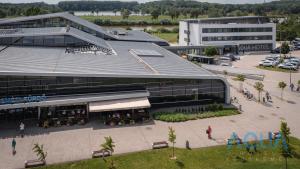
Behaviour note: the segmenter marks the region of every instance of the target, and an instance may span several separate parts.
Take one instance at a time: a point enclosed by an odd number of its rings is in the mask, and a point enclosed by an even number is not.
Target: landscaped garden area
[[[191,120],[201,119],[214,117],[227,116],[240,114],[240,112],[235,108],[223,108],[223,106],[221,105],[213,104],[208,106],[204,109],[198,109],[194,108],[188,109],[176,109],[175,112],[157,112],[153,114],[155,120],[158,120],[168,122],[182,122],[186,121]]]
[[[113,159],[115,169],[242,169],[240,168],[247,169],[280,169],[285,168],[285,158],[281,155],[280,146],[273,148],[267,147],[269,143],[268,141],[264,143],[265,148],[262,148],[258,142],[257,152],[247,152],[244,145],[238,146],[234,145],[230,148],[226,146],[218,146],[188,150],[190,149],[175,149],[176,160],[169,158],[172,154],[172,148],[165,149],[151,150],[127,154],[121,155],[116,155],[106,158],[107,161]],[[93,159],[61,164],[45,166],[38,169],[107,169],[109,165],[102,159]],[[290,139],[290,144],[293,148],[294,152],[292,157],[288,158],[288,168],[295,169],[299,169],[300,163],[300,140],[292,137]]]
[[[284,72],[289,73],[289,72],[296,73],[299,71],[297,70],[293,70],[285,69],[277,67],[265,66],[257,66],[255,67],[260,69],[272,71]]]

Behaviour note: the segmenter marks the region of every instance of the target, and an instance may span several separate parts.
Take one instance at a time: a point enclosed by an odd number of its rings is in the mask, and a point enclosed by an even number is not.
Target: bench
[[[92,154],[92,158],[105,157],[112,155],[109,153],[111,152],[102,149],[102,150],[93,151]]]
[[[152,149],[168,148],[166,147],[168,147],[168,143],[166,141],[162,141],[160,142],[154,142],[152,145]]]
[[[25,168],[29,168],[42,166],[46,165],[46,164],[45,160],[42,160],[37,159],[33,160],[29,160],[25,161]]]

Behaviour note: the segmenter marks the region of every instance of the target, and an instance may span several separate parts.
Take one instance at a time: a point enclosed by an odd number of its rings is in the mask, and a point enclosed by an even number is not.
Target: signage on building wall
[[[47,99],[48,98],[44,95],[40,96],[34,96],[20,97],[16,97],[4,98],[0,99],[0,104],[11,104],[22,103],[37,102],[43,101]]]

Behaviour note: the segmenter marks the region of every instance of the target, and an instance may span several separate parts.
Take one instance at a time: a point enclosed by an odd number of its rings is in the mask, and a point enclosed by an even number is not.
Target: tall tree
[[[157,9],[153,9],[151,12],[152,19],[158,19],[159,15],[160,15],[160,11]]]
[[[123,19],[128,19],[131,13],[128,9],[123,9],[122,8],[121,13]]]
[[[5,18],[6,17],[6,13],[2,10],[0,8],[0,18]]]
[[[281,99],[283,99],[283,94],[284,88],[288,85],[283,81],[282,81],[278,83],[278,87],[282,90],[281,93]]]
[[[169,127],[169,135],[168,133],[169,137],[168,139],[172,144],[172,158],[175,159],[176,158],[175,155],[175,147],[174,146],[176,142],[176,137],[175,130],[171,127]]]
[[[254,87],[258,92],[258,100],[260,103],[261,97],[261,92],[264,90],[264,86],[262,82],[256,82],[254,86]]]

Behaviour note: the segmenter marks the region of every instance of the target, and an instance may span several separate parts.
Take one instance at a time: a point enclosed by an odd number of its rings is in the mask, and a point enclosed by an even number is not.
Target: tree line
[[[27,16],[43,14],[59,12],[63,11],[56,5],[52,5],[41,2],[37,2],[39,3],[21,3],[17,4],[5,3],[0,3],[0,18],[10,17],[19,16]]]
[[[107,1],[62,1],[58,3],[58,7],[65,11],[112,11],[116,10],[120,11],[124,9],[135,12],[140,12],[143,14],[150,14],[154,17],[158,15],[170,15],[173,19],[181,15],[195,17],[202,15],[208,15],[209,17],[232,16],[239,16],[252,14],[255,15],[277,15],[300,14],[300,0],[287,0],[275,1],[267,3],[259,4],[222,4],[202,2],[195,1],[189,0],[162,0],[160,1],[156,1],[143,3],[133,2]]]
[[[154,19],[161,15],[169,15],[172,19],[177,18],[181,15],[193,18],[196,18],[201,15],[205,15],[209,17],[235,16],[250,15],[267,15],[278,16],[296,14],[300,14],[300,0],[283,0],[260,4],[222,4],[201,2],[190,0],[162,0],[160,1],[148,2],[139,4],[138,2],[134,1],[130,2],[112,1],[62,1],[55,5],[52,5],[44,3],[24,3],[20,4],[0,3],[0,17],[13,16],[32,15],[56,12],[61,11],[91,11],[95,12],[104,11],[129,11],[122,13],[127,14],[133,12],[137,13],[140,12],[143,14],[151,14]]]

